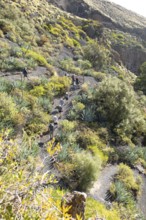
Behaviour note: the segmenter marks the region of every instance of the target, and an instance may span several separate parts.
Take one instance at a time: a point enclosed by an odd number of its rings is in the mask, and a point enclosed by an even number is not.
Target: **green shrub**
[[[93,183],[93,181],[95,181],[97,177],[97,175],[100,170],[101,166],[101,162],[100,158],[96,157],[92,157],[90,153],[82,152],[75,155],[74,154],[73,160],[73,164],[75,164],[75,169],[76,175],[75,179],[77,179],[77,184],[76,189],[78,190],[85,191],[91,187]]]
[[[4,32],[2,33],[7,34],[9,32],[13,31],[14,29],[14,27],[8,20],[0,19],[0,29]]]
[[[106,66],[109,65],[110,61],[110,51],[103,46],[98,44],[97,42],[90,42],[92,43],[88,43],[88,45],[84,47],[84,55],[85,59],[89,60],[92,64],[93,66],[97,71],[100,70]]]
[[[0,93],[0,122],[1,120],[0,125],[1,130],[3,128],[9,128],[13,127],[11,128],[17,127],[15,126],[22,122],[23,120],[22,115],[19,114],[17,108],[16,104],[14,103],[13,98],[9,96],[5,93]]]
[[[91,217],[96,218],[97,216],[101,218],[106,218],[106,220],[121,220],[118,210],[117,208],[117,210],[113,208],[110,209],[110,210],[106,208],[104,204],[102,204],[99,202],[93,199],[94,198],[87,197],[86,207],[85,214],[85,218],[87,218],[87,219]]]
[[[119,203],[122,203],[125,207],[126,205],[133,206],[135,205],[135,203],[134,199],[132,195],[127,189],[123,183],[119,181],[115,181],[115,183],[111,185],[110,190],[111,195],[112,193],[112,199]]]
[[[77,124],[76,122],[72,122],[67,120],[66,118],[64,121],[63,119],[60,123],[61,128],[64,134],[65,133],[72,132],[76,130]]]
[[[53,76],[55,77],[52,77],[48,83],[48,84],[45,85],[45,89],[46,89],[48,93],[51,92],[52,92],[56,95],[62,95],[66,93],[64,92],[67,92],[70,87],[71,83],[71,79],[68,79],[70,78],[65,76],[63,77]]]
[[[37,97],[43,96],[45,93],[45,88],[44,90],[43,86],[39,85],[40,86],[36,86],[32,91],[31,89],[31,94]]]
[[[136,192],[136,195],[140,190],[139,180],[134,177],[134,174],[132,170],[128,166],[124,164],[120,164],[119,167],[118,173],[116,175],[116,179],[123,183],[126,188],[126,189],[130,190],[134,192]]]
[[[44,98],[40,97],[38,100],[38,104],[42,107],[45,112],[51,112],[52,110],[52,104],[50,99],[43,97]]]
[[[97,133],[88,128],[86,128],[82,127],[77,137],[77,143],[79,143],[80,147],[85,148],[83,149],[87,149],[90,146],[95,146],[100,149],[102,149],[106,146],[105,144],[100,138]]]
[[[128,147],[130,148],[126,148],[121,151],[117,149],[115,149],[116,152],[118,156],[119,160],[125,163],[127,163],[131,166],[137,165],[140,164],[145,167],[146,167],[146,148],[144,147]]]
[[[114,182],[111,184],[110,189],[110,199],[117,202],[118,204],[122,204],[127,210],[129,209],[134,211],[136,208],[136,203],[137,197],[140,191],[141,187],[141,180],[139,177],[135,177],[135,176],[132,170],[128,166],[124,164],[120,164],[119,167],[119,169],[117,173],[114,178]],[[131,216],[131,213],[130,214]]]
[[[49,64],[45,58],[45,57],[38,53],[34,51],[25,49],[26,48],[22,48],[22,50],[25,56],[29,58],[32,58],[34,60],[40,65],[46,66],[51,72],[52,73],[53,73],[56,71],[52,69],[54,68]]]
[[[104,151],[100,150],[97,146],[89,146],[88,149],[93,155],[99,157],[101,160],[103,166],[105,166],[108,160],[108,152],[106,152],[103,150]]]
[[[28,119],[25,126],[25,131],[26,129],[27,134],[42,134],[42,133],[47,131],[49,122],[50,122],[51,118],[51,116],[47,115],[49,114],[43,112],[40,108],[36,107],[34,107],[33,110],[32,114]]]
[[[13,84],[9,82],[3,78],[0,78],[0,92],[4,92],[9,93],[13,90]]]
[[[143,91],[143,92],[146,96],[146,90],[145,86],[146,82],[146,62],[144,62],[140,67],[140,74],[137,78],[135,82],[135,88],[136,90],[140,90]]]
[[[74,61],[70,58],[66,59],[65,59],[61,61],[60,60],[60,65],[62,69],[67,70],[65,71],[77,74],[81,74],[82,73],[82,69],[81,71],[80,67],[75,66],[75,65]]]
[[[101,162],[99,158],[95,158],[90,155],[89,153],[84,153],[83,152],[76,154],[73,158],[73,164],[75,164],[75,169],[76,175],[75,179],[77,180],[77,184],[76,189],[81,191],[85,191],[91,187],[93,183],[96,179],[101,166]]]
[[[94,104],[96,101],[97,109],[97,116],[100,121],[106,123],[107,126],[114,132],[123,138],[125,136],[124,135],[128,137],[133,134],[136,136],[140,135],[144,132],[146,131],[145,124],[145,120],[142,112],[140,108],[139,109],[139,104],[136,98],[136,95],[133,90],[132,87],[128,86],[126,83],[115,78],[108,78],[101,82],[101,83],[98,87],[96,92],[95,93],[95,97]]]

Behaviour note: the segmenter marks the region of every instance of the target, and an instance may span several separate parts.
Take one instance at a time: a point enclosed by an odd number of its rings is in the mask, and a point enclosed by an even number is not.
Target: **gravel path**
[[[140,196],[138,198],[138,204],[137,205],[138,207],[142,212],[146,219],[146,175],[142,174],[139,174],[138,171],[134,171],[136,174],[137,175],[141,177],[142,181],[142,190]]]
[[[95,200],[97,200],[101,202],[105,202],[106,196],[106,194],[110,187],[111,182],[113,177],[116,173],[118,168],[118,165],[109,165],[107,166],[102,170],[100,175],[98,179],[94,184],[89,193],[91,197],[92,196]]]

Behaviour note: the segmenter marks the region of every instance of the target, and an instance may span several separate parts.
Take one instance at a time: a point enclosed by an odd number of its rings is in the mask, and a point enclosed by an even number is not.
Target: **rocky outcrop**
[[[139,74],[139,67],[140,67],[142,63],[146,61],[146,51],[145,49],[138,46],[131,47],[133,46],[120,45],[116,44],[118,45],[114,45],[113,48],[119,55],[118,59],[122,61],[123,65],[129,70],[133,72],[137,75]]]
[[[81,192],[74,191],[73,193],[68,193],[63,197],[61,205],[62,209],[64,207],[69,207],[68,213],[66,213],[70,215],[72,219],[76,219],[77,215],[81,217],[82,219],[83,220],[85,219],[85,215],[84,217],[85,211],[85,207],[86,197],[87,197],[85,193],[81,193]]]

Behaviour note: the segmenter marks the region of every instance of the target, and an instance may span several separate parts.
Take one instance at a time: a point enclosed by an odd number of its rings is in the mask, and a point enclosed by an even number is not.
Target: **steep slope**
[[[138,72],[139,67],[145,60],[146,53],[145,46],[146,34],[145,36],[146,24],[146,18],[143,17],[114,3],[108,1],[102,0],[76,0],[76,3],[72,0],[62,1],[48,0],[49,2],[66,11],[84,18],[96,20],[102,24],[102,34],[103,32],[102,38],[108,40],[110,35],[111,46],[114,50],[118,52],[119,58],[126,67],[128,69],[136,73]],[[91,36],[93,35],[93,30],[90,28]]]
[[[139,66],[145,61],[146,53],[145,48],[146,42],[140,38],[143,35],[134,36],[131,34],[124,32],[125,29],[132,32],[136,30],[144,32],[143,30],[145,23],[145,19],[142,20],[139,16],[121,7],[106,1],[89,1],[77,0],[75,5],[73,1],[57,1],[53,0],[33,1],[27,1],[23,0],[19,1],[11,1],[3,0],[0,4],[0,45],[2,49],[0,55],[1,59],[0,64],[0,71],[16,71],[21,70],[25,65],[29,68],[35,68],[38,64],[48,68],[48,72],[52,74],[56,72],[54,68],[58,67],[58,62],[69,57],[73,59],[83,58],[82,48],[92,39],[96,38],[104,45],[110,43],[111,47],[112,58],[121,65],[121,64],[131,71],[137,73]],[[53,6],[53,3],[66,11],[63,11],[58,8]],[[70,11],[72,14],[65,12]]]
[[[48,2],[52,2],[51,3],[56,5],[64,10],[68,11],[82,17],[90,18],[92,19],[99,20],[109,27],[112,25],[112,26],[124,28],[132,29],[136,29],[145,28],[146,24],[146,18],[143,17],[137,14],[118,5],[109,1],[101,0],[76,0],[76,3],[72,0],[68,0],[66,1],[62,0],[58,2],[59,1],[53,0],[48,0]]]

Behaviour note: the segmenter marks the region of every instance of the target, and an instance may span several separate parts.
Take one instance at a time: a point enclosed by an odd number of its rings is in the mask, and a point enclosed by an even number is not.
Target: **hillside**
[[[94,219],[107,220],[144,220],[146,216],[145,208],[146,198],[146,80],[146,44],[144,31],[146,26],[145,19],[115,4],[106,1],[84,0],[63,0],[59,1],[51,0],[0,0],[0,7],[0,219],[45,220],[73,219],[84,220]]]
[[[49,0],[49,2],[66,11],[83,18],[92,19],[102,23],[103,33],[105,28],[113,32],[113,36],[115,32],[116,33],[114,37],[117,41],[115,46],[115,42],[113,43],[113,47],[119,54],[121,60],[125,66],[129,69],[134,72],[138,72],[138,68],[145,60],[145,53],[146,55],[145,46],[145,42],[146,38],[145,33],[146,22],[146,18],[143,17],[114,3],[108,1],[102,0],[82,0],[76,1],[76,4],[74,4],[74,1],[59,1]],[[133,45],[129,47],[129,42],[127,46],[127,34],[130,42],[135,41],[134,44],[136,44],[133,49]],[[106,30],[105,36],[108,38]],[[91,36],[93,34],[91,30]],[[120,43],[120,48],[119,46]]]
[[[130,30],[136,33],[136,30],[139,31],[143,29],[143,31],[145,30],[146,22],[146,18],[143,17],[137,14],[118,5],[109,1],[103,0],[77,0],[75,5],[72,0],[70,1],[66,1],[62,0],[60,1],[50,0],[47,2],[52,2],[50,3],[54,4],[64,10],[72,13],[81,17],[90,18],[92,19],[101,21],[104,25],[108,27],[123,28],[123,30]]]

